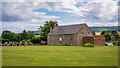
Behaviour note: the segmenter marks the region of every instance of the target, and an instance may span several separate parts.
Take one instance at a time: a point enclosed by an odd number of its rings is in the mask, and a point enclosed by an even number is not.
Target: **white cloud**
[[[74,1],[70,2],[47,2],[37,4],[42,6],[39,6],[39,8],[43,8],[48,9],[48,11],[63,12],[73,13],[71,15],[71,16],[75,16],[81,19],[82,20],[87,20],[87,22],[94,22],[105,23],[112,22],[113,20],[113,24],[115,22],[117,22],[118,18],[118,8],[117,3],[118,5],[117,1],[109,0],[93,0],[87,3],[83,3]],[[78,7],[75,5],[78,4],[82,6]]]
[[[40,2],[38,5],[37,3],[37,7],[39,4],[39,8],[44,8],[49,10],[47,11],[51,11],[64,12],[68,12],[72,13],[74,11],[78,10],[76,6],[75,7],[76,2],[74,1],[72,2]]]
[[[4,23],[2,24],[2,28],[3,30],[1,31],[8,30],[9,30],[13,32],[19,33],[23,31],[24,29],[28,31],[28,30],[33,31],[37,30],[37,28],[41,25],[36,24],[24,23],[11,23],[7,22],[9,23]]]
[[[96,22],[105,25],[102,23],[109,23],[108,26],[110,23],[114,23],[113,24],[117,22],[118,20],[118,8],[117,3],[118,5],[117,1],[109,0],[93,0],[87,3],[82,3],[82,4],[80,3],[75,1],[71,2],[63,2],[57,3],[53,2],[49,3],[50,2],[46,3],[40,3],[41,5],[40,9],[41,8],[45,8],[49,10],[49,11],[64,12],[73,13],[70,15],[80,18],[78,21],[82,20],[83,21],[92,22],[91,24],[95,25],[97,24],[93,24]],[[82,6],[78,7],[75,5],[78,4]]]
[[[110,22],[114,24],[114,23],[118,21],[118,9],[117,2],[112,0],[110,0],[109,1],[110,1],[111,2],[107,2],[106,1],[108,1],[109,0],[107,0],[104,0],[105,2],[98,2],[96,1],[98,0],[94,0],[85,4],[81,4],[83,5],[78,8],[80,10],[78,11],[72,12],[74,13],[70,15],[74,16],[79,17],[83,19],[86,19],[88,23],[89,22],[93,22],[93,23],[91,23],[92,25],[94,22],[98,22],[99,24],[103,24],[104,26],[104,23],[110,23]]]
[[[61,25],[66,25],[79,24],[85,23],[89,26],[118,26],[118,22],[107,22],[103,23],[97,22],[90,22],[78,21],[70,21],[72,22],[67,22],[61,23],[63,22],[59,23],[61,27]]]
[[[74,2],[72,1],[80,2],[84,2],[93,1],[91,0],[2,0],[2,2]],[[110,2],[110,0],[94,0],[97,2]],[[113,0],[116,1],[120,1],[118,0]]]
[[[49,15],[48,15],[44,12],[33,12],[33,9],[37,9],[42,8],[48,9],[48,11],[61,12],[65,12],[72,13],[71,15],[79,18],[78,20],[69,22],[62,22],[62,21],[58,24],[62,25],[75,24],[86,23],[90,26],[95,26],[93,25],[102,26],[114,26],[118,25],[117,19],[118,15],[118,9],[117,2],[112,0],[93,0],[87,3],[77,2],[73,0],[70,0],[73,2],[65,2],[62,0],[62,2],[40,2],[36,0],[36,2],[34,2],[31,0],[33,2],[13,2],[3,3],[3,9],[2,7],[3,15],[3,20],[12,21],[26,21],[39,22],[53,19],[52,20],[60,18],[59,16]],[[10,30],[14,32],[19,32],[25,30],[23,29],[36,30],[38,27],[38,25],[25,23],[3,23],[3,29],[8,30]],[[77,4],[81,5],[80,7],[76,6]],[[22,0],[24,1],[26,0]]]
[[[16,3],[12,2],[6,2],[2,3],[2,21],[32,21],[32,19],[45,20],[56,19],[61,17],[56,16],[48,15],[47,16],[45,12],[33,12],[33,9],[38,8],[38,7],[33,6],[33,3],[29,2],[31,3],[27,2],[27,3],[25,2],[21,3],[22,2],[17,3],[19,2]]]
[[[40,13],[38,12],[33,13],[33,9],[44,8],[49,10],[47,11],[63,12],[73,13],[70,15],[75,16],[86,19],[89,21],[94,21],[92,22],[99,21],[101,22],[106,21],[113,21],[117,20],[117,13],[118,15],[117,10],[118,10],[117,3],[118,2],[111,0],[102,0],[103,2],[98,1],[100,0],[93,0],[87,3],[83,3],[77,2],[73,0],[70,1],[72,2],[64,2],[63,0],[60,2],[42,2],[35,0],[37,1],[35,1],[31,3],[12,3],[6,4],[5,2],[5,7],[3,3],[3,5],[5,9],[3,9],[5,18],[6,21],[6,14],[8,15],[7,17],[11,16],[9,17],[11,18],[7,18],[10,20],[15,18],[15,20],[33,20],[33,18],[41,20],[45,20],[54,19],[61,18],[57,16],[49,16],[45,14],[47,13],[43,12]],[[76,6],[76,4],[80,4],[82,6],[78,7]],[[9,12],[7,11],[8,9],[9,11]],[[4,21],[4,16],[3,19]]]

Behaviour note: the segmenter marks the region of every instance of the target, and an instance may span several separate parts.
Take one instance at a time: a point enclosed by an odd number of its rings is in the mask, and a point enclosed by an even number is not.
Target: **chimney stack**
[[[58,25],[58,22],[56,20],[55,27],[59,26]]]
[[[56,21],[54,24],[55,27],[52,29],[52,27],[50,27],[50,33],[54,28],[58,26],[58,22]]]

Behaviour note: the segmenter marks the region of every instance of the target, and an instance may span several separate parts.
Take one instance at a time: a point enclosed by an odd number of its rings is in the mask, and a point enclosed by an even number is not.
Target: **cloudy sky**
[[[1,31],[6,30],[10,30],[10,31],[18,33],[23,31],[24,29],[29,30],[33,30],[31,31],[37,30],[37,29],[39,25],[43,25],[45,21],[50,20],[57,20],[59,23],[59,25],[79,24],[83,23],[87,23],[89,27],[90,26],[117,26],[118,24],[118,1],[116,0],[81,0],[73,0],[65,1],[60,0],[56,1],[54,0],[50,1],[40,0],[42,1],[36,0],[5,0],[1,2],[0,3],[0,9],[3,11],[0,11],[0,15],[3,15],[0,17],[0,21],[2,24],[0,24],[1,25],[2,25],[2,30],[0,30]]]

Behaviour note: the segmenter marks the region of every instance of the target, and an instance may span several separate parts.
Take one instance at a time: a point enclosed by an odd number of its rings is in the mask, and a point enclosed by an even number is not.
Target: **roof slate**
[[[49,35],[57,35],[70,34],[76,34],[81,28],[84,24],[75,24],[77,25],[72,25],[62,26],[58,26],[53,29],[50,33],[47,34]]]

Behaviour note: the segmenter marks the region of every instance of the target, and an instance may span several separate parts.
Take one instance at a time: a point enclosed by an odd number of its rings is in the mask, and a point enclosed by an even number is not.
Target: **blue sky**
[[[0,31],[6,30],[10,30],[10,31],[18,33],[23,31],[24,29],[29,30],[36,31],[39,26],[44,24],[45,21],[52,20],[57,20],[59,23],[59,25],[65,25],[76,24],[87,23],[89,27],[90,26],[117,26],[118,24],[118,2],[115,0],[100,0],[102,1],[96,0],[86,1],[84,0],[84,2],[80,1],[79,2],[74,0],[70,0],[70,2],[63,2],[65,1],[59,2],[38,2],[40,1],[25,2],[25,0],[20,0],[17,2],[8,2],[6,1],[6,2],[2,2],[2,4],[0,4],[0,6],[2,10],[2,12],[0,12],[0,15],[2,15],[1,19],[0,19],[2,23],[2,30]],[[19,1],[23,1],[24,2],[19,2]]]

